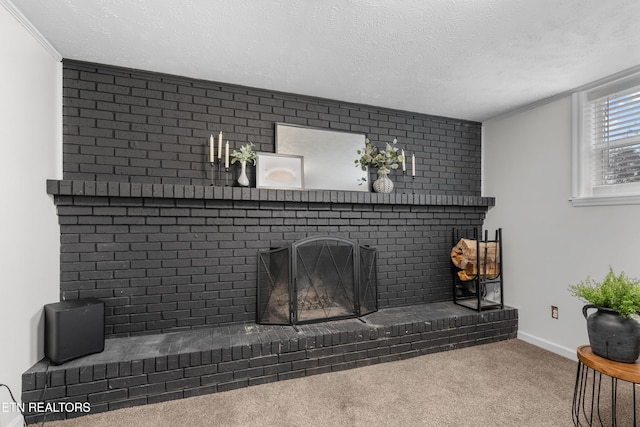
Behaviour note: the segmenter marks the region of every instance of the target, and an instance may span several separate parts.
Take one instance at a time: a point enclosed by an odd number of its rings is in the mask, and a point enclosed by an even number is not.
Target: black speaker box
[[[104,302],[97,299],[77,299],[48,304],[44,306],[45,320],[45,354],[53,364],[57,365],[85,355],[104,351]]]

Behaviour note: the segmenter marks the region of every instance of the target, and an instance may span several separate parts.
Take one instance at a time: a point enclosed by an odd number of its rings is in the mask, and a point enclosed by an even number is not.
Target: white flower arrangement
[[[232,164],[238,161],[244,161],[254,166],[256,162],[256,154],[253,148],[254,146],[252,142],[248,142],[250,143],[241,146],[239,151],[234,150],[231,154],[231,162]]]

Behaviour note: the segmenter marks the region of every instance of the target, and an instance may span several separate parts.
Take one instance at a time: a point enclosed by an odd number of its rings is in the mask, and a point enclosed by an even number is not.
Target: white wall
[[[46,192],[46,178],[60,179],[59,158],[61,154],[60,144],[59,105],[61,98],[61,65],[13,16],[0,1],[0,57],[2,61],[0,68],[0,190],[1,207],[0,212],[0,276],[1,280],[0,309],[0,383],[8,384],[17,400],[21,397],[21,374],[43,357],[43,326],[42,309],[44,304],[59,300],[59,232],[54,204]],[[19,413],[0,411],[0,426],[23,425]],[[6,389],[0,388],[0,402],[12,402]]]
[[[601,207],[573,207],[569,200],[571,195],[571,98],[567,97],[536,108],[483,123],[483,195],[496,197],[496,206],[489,210],[484,227],[491,231],[499,227],[503,228],[505,294],[505,303],[519,309],[519,338],[574,359],[576,347],[587,343],[586,322],[581,313],[583,303],[569,293],[567,287],[584,279],[589,275],[595,279],[602,279],[611,265],[616,273],[623,269],[630,277],[640,277],[640,259],[637,241],[640,234],[640,205]],[[551,305],[559,306],[559,320],[551,319]]]

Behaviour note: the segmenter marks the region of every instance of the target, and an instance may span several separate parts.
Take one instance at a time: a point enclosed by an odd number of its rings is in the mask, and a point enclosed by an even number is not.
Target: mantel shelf
[[[495,205],[495,198],[470,196],[393,193],[386,194],[378,193],[329,190],[281,190],[235,187],[140,183],[73,180],[47,180],[47,193],[54,196],[109,197],[215,200],[250,201],[267,201],[317,203],[383,204],[398,205],[465,206],[491,207]]]

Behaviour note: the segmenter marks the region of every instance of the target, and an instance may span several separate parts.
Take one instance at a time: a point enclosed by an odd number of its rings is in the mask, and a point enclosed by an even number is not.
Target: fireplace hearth
[[[376,248],[360,245],[353,241],[332,236],[315,236],[295,242],[286,247],[260,251],[258,257],[257,322],[261,324],[273,324],[292,325],[363,316],[377,310],[377,285]]]

